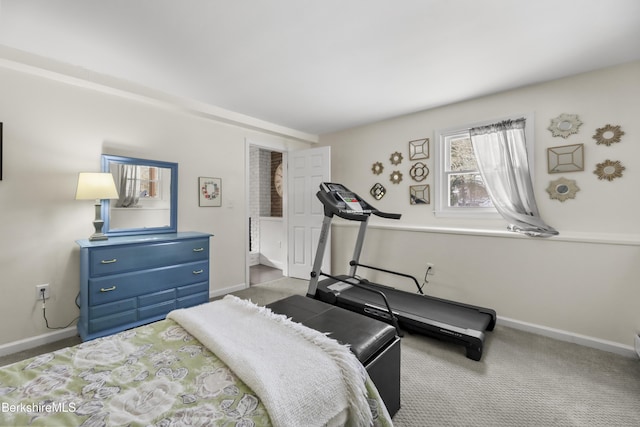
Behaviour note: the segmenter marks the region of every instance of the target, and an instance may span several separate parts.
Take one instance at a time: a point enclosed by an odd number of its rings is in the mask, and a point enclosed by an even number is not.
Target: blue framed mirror
[[[111,200],[104,200],[102,207],[102,216],[104,220],[104,233],[110,236],[177,232],[177,203],[178,181],[178,164],[174,163],[104,154],[102,158],[102,171],[112,173],[120,198]]]

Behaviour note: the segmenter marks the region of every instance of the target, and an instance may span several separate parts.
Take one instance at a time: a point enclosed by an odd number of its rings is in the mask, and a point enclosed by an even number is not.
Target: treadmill
[[[400,219],[400,214],[386,213],[378,210],[341,184],[322,182],[316,195],[324,206],[324,218],[308,289],[307,296],[362,314],[388,322],[397,328],[398,335],[402,336],[402,330],[416,332],[465,346],[467,358],[479,361],[482,355],[485,331],[492,331],[496,322],[496,314],[494,310],[425,295],[415,277],[405,274],[359,263],[367,226],[371,215],[389,219]],[[321,271],[322,261],[328,240],[331,222],[335,215],[343,219],[361,222],[351,264],[349,274],[334,276]],[[419,293],[412,293],[396,289],[390,286],[372,282],[356,275],[358,267],[384,272],[414,281]]]

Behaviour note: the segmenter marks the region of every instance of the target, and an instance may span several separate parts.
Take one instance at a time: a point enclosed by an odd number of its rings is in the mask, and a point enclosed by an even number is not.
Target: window
[[[160,176],[160,171],[158,167],[139,165],[134,165],[133,168],[129,172],[123,171],[120,179],[124,179],[126,182],[125,188],[128,196],[137,198],[139,202],[143,202],[145,200],[152,200],[157,199],[161,196],[160,189],[160,185],[161,181]]]
[[[469,128],[500,122],[504,120],[522,118],[523,114],[470,125],[466,125],[436,132],[434,140],[436,144],[435,205],[435,212],[436,216],[481,217],[500,218],[489,196],[484,182],[479,172],[471,141]],[[532,156],[533,136],[531,131],[533,127],[533,115],[526,115],[527,122],[526,127],[527,148],[531,162]]]
[[[159,197],[159,172],[157,167],[145,166],[138,166],[139,170],[139,175],[140,191],[139,196],[142,200],[143,198],[152,199]]]

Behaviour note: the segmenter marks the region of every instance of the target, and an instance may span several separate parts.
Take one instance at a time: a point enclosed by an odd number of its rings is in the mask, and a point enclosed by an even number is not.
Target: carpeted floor
[[[640,426],[640,361],[504,327],[497,326],[485,346],[485,352],[480,363],[465,358],[463,349],[420,336],[405,336],[402,340],[401,392],[402,408],[393,420],[399,426]]]
[[[640,360],[626,357],[548,338],[498,325],[494,331],[488,333],[482,360],[478,362],[466,358],[462,347],[418,335],[406,334],[401,340],[401,408],[393,419],[396,426],[485,426],[490,427],[509,426],[640,426]],[[285,278],[251,287],[235,294],[259,304],[266,304],[295,293],[306,294],[307,281]]]
[[[512,329],[498,325],[493,332],[488,333],[482,360],[477,363],[465,357],[463,348],[418,335],[406,334],[401,343],[401,408],[393,419],[396,427],[413,426],[485,426],[489,427],[512,426],[600,426],[607,427],[640,426],[640,360],[625,357]],[[306,294],[307,281],[284,278],[251,287],[233,294],[263,305],[293,294]],[[0,359],[0,365],[56,349],[62,346],[76,344],[72,339]]]

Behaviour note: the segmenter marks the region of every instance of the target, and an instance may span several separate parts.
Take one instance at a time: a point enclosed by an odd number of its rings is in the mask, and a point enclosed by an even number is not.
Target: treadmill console
[[[320,190],[317,195],[325,207],[325,212],[329,211],[331,213],[347,219],[353,219],[356,215],[358,220],[363,220],[373,212],[374,208],[369,205],[356,194],[340,184],[334,183],[326,183],[324,182],[320,184]]]
[[[324,182],[320,184],[320,190],[317,194],[317,196],[323,204],[325,209],[325,215],[329,216],[336,215],[342,218],[350,220],[363,221],[372,214],[386,218],[397,219],[401,218],[399,214],[388,214],[380,211],[372,206],[359,196],[341,184]]]
[[[363,208],[357,195],[340,184],[328,183],[321,183],[321,189],[326,191],[330,194],[333,195],[337,203],[337,206],[341,209],[345,209],[354,213],[363,213]]]

